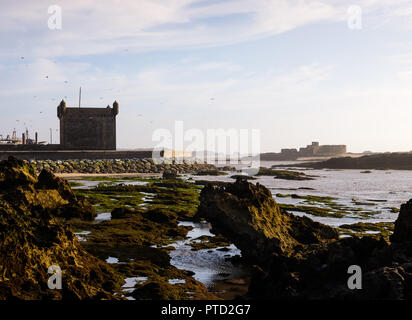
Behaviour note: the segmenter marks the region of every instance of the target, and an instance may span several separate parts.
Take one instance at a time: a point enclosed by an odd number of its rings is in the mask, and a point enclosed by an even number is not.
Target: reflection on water
[[[204,249],[196,251],[192,251],[188,243],[194,239],[201,236],[214,236],[210,231],[210,225],[206,223],[180,222],[179,225],[191,226],[195,228],[188,233],[188,239],[171,244],[176,248],[170,253],[171,259],[171,264],[180,269],[188,270],[194,272],[194,278],[204,284],[208,287],[212,286],[214,281],[219,280],[239,278],[243,277],[249,273],[245,267],[241,266],[235,266],[230,262],[225,260],[228,258],[237,255],[241,255],[240,250],[233,244],[228,247],[232,250],[227,252],[223,252],[216,249]]]
[[[74,233],[77,237],[79,241],[85,241],[88,240],[84,237],[81,236],[83,235],[87,235],[91,233],[90,231],[82,231],[80,232],[74,232]]]
[[[108,263],[112,263],[111,264],[115,263],[119,263],[119,259],[118,258],[109,256],[105,261]]]
[[[95,217],[95,222],[98,223],[104,221],[111,220],[111,212],[103,212],[105,213],[101,213],[97,214],[96,219]]]
[[[168,280],[169,284],[175,285],[176,284],[185,284],[186,282],[186,280],[184,279],[170,279]]]

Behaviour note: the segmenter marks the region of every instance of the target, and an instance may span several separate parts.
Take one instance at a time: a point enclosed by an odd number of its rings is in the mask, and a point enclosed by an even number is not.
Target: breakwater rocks
[[[324,168],[329,169],[376,169],[383,170],[387,169],[400,170],[412,170],[412,153],[384,153],[382,154],[377,154],[364,156],[355,158],[349,157],[332,158],[326,161],[305,163],[301,164],[294,164],[295,167],[306,167],[318,169]]]
[[[250,262],[256,265],[248,293],[249,298],[262,299],[412,299],[412,240],[410,236],[412,232],[412,202],[403,205],[391,239],[392,243],[366,236],[362,238],[352,237],[338,239],[335,229],[315,223],[309,219],[297,219],[278,207],[272,198],[270,191],[263,186],[252,184],[239,180],[225,187],[207,186],[201,192],[198,215],[210,220],[214,229],[235,243]],[[348,268],[353,265],[360,266],[362,273],[362,289],[349,289],[348,284]]]
[[[74,216],[85,221],[93,219],[95,212],[92,206],[85,200],[74,195],[66,181],[55,177],[50,172],[42,171],[38,179],[32,168],[22,161],[11,157],[0,163],[0,299],[118,299],[111,293],[123,283],[123,277],[107,264],[88,253],[82,248],[76,237],[64,221]],[[52,266],[58,266],[62,271],[63,286],[61,290],[50,290],[48,286],[48,280],[51,275],[47,270]]]
[[[151,159],[130,159],[126,160],[78,160],[56,161],[49,160],[33,161],[29,161],[28,163],[33,170],[38,173],[45,169],[46,169],[53,173],[103,173],[107,174],[120,173],[162,173],[166,171],[173,172],[178,174],[187,173],[195,174],[199,172],[216,172],[217,170],[215,166],[211,164],[196,162],[186,162],[181,163],[170,160],[165,160],[161,163],[156,163]]]

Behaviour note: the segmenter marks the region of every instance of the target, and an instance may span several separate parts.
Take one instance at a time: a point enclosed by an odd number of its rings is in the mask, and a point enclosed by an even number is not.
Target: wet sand
[[[60,173],[55,173],[56,176],[64,178],[68,178],[91,177],[135,177],[133,176],[142,177],[160,177],[163,175],[160,173],[110,173]]]

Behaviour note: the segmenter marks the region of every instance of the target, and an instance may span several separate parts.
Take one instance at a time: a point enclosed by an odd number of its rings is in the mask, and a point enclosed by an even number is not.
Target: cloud
[[[91,0],[74,0],[61,2],[63,26],[61,30],[49,30],[47,26],[49,1],[44,0],[32,1],[3,0],[0,15],[0,41],[8,44],[3,50],[2,56],[12,57],[17,51],[42,58],[50,58],[64,56],[78,56],[94,54],[117,53],[127,50],[133,52],[179,48],[194,48],[225,45],[273,35],[294,29],[310,23],[329,21],[344,21],[347,17],[348,1],[332,0],[229,0],[221,1],[175,0],[166,1],[160,0],[121,0],[101,0],[97,3]],[[357,2],[369,20],[375,19],[378,24],[389,19],[396,22],[402,16],[410,18],[411,5],[401,0],[385,1],[364,0]]]
[[[93,1],[89,0],[73,0],[61,4],[63,25],[61,30],[48,30],[47,25],[48,16],[47,9],[50,4],[48,1],[15,1],[5,0],[0,14],[1,40],[10,44],[8,54],[14,54],[17,46],[24,49],[27,55],[33,54],[39,57],[51,57],[94,54],[101,54],[126,50],[137,52],[156,49],[209,46],[240,42],[253,38],[275,34],[293,29],[306,23],[332,18],[336,10],[328,4],[316,1],[284,0],[269,1],[263,0],[252,1],[240,0],[231,0],[219,2],[203,2],[191,0],[154,1],[142,0],[137,1],[131,0],[116,1],[112,0]]]
[[[3,0],[0,15],[0,41],[4,44],[0,53],[0,86],[1,107],[8,110],[1,119],[2,128],[13,128],[11,123],[19,113],[31,118],[38,128],[46,128],[57,123],[55,109],[60,99],[66,96],[69,105],[77,105],[78,86],[83,85],[83,105],[104,106],[119,98],[120,106],[118,136],[122,146],[149,146],[153,126],[165,126],[175,119],[189,119],[193,126],[221,126],[230,122],[240,126],[258,126],[266,129],[270,137],[287,132],[291,137],[308,131],[309,125],[316,134],[323,129],[326,137],[338,137],[337,128],[360,123],[376,112],[375,105],[381,112],[387,106],[400,108],[407,120],[406,103],[411,96],[407,81],[411,79],[410,54],[398,58],[400,63],[384,66],[394,75],[405,81],[388,81],[376,89],[371,78],[359,88],[336,75],[336,70],[345,68],[345,62],[333,57],[333,50],[327,62],[317,63],[309,58],[298,61],[285,57],[279,70],[259,67],[259,61],[219,59],[220,55],[186,54],[187,61],[167,57],[171,49],[183,50],[221,46],[272,36],[311,24],[327,22],[346,24],[348,2],[344,0],[228,0],[222,1],[172,0],[168,1],[128,0],[74,0],[61,2],[63,17],[63,30],[49,30],[47,26],[49,1]],[[410,1],[396,0],[360,0],[353,3],[362,7],[364,29],[403,25],[410,19]],[[105,64],[109,59],[112,64],[133,52],[167,51],[161,62],[143,64],[129,71],[111,66],[105,69]],[[352,115],[332,117],[331,112],[339,113],[351,109]],[[131,63],[135,60],[148,55],[130,55]],[[330,44],[340,49],[340,38]],[[297,43],[289,43],[290,48],[300,48]],[[385,119],[373,119],[382,125]],[[267,60],[267,65],[280,65]],[[137,118],[136,113],[143,113],[144,117]],[[86,57],[88,55],[101,55],[102,57]],[[330,80],[337,86],[331,89]],[[155,124],[149,125],[154,118]]]

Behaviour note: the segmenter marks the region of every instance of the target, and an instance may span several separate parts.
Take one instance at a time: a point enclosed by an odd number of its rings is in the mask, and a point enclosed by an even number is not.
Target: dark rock
[[[165,170],[162,175],[163,179],[175,179],[179,177],[178,173],[175,171],[169,170]]]
[[[247,298],[260,299],[412,299],[412,257],[411,218],[412,200],[402,206],[400,214],[395,224],[395,231],[392,237],[392,244],[388,244],[385,240],[368,237],[359,238],[353,237],[338,239],[335,229],[314,222],[310,219],[296,217],[280,210],[269,191],[259,184],[255,185],[239,180],[235,183],[222,187],[207,186],[202,190],[198,215],[207,219],[212,223],[213,228],[235,243],[249,263],[255,264]],[[348,269],[351,265],[358,265],[362,271],[362,290],[350,290],[347,284],[349,276]]]
[[[135,213],[135,210],[125,207],[120,207],[112,210],[111,214],[111,218],[114,219],[121,219],[125,218],[130,215]]]
[[[34,170],[30,167],[23,161],[16,158],[11,155],[8,159],[0,162],[0,190],[11,189],[17,187],[26,187],[35,183],[36,181]]]
[[[252,176],[244,175],[233,175],[229,178],[235,179],[238,180],[236,179],[247,180],[256,180],[257,178]]]
[[[57,190],[63,199],[68,200],[75,200],[76,198],[72,191],[68,181],[57,177],[52,173],[49,170],[43,169],[40,174],[37,182],[35,185],[35,189],[53,189]]]
[[[161,223],[165,223],[176,222],[177,216],[171,212],[165,212],[161,209],[159,208],[155,208],[142,213],[142,216],[151,221]]]
[[[80,199],[74,202],[71,202],[61,207],[61,210],[59,216],[66,218],[64,219],[79,218],[83,220],[92,221],[96,216],[97,215],[94,207],[85,199]]]
[[[86,214],[83,210],[88,206],[83,200],[65,200],[58,189],[47,189],[53,187],[60,188],[61,184],[52,184],[56,181],[52,175],[45,174],[47,179],[43,177],[40,185],[28,166],[23,162],[12,159],[0,162],[0,178],[6,188],[0,190],[0,300],[7,299],[23,299],[28,300],[37,299],[120,299],[112,293],[119,289],[123,281],[123,277],[111,268],[111,266],[88,253],[84,250],[61,216],[77,216]],[[48,280],[51,275],[46,272],[51,265],[56,265],[61,268],[63,275],[63,290],[50,290],[47,285]],[[7,189],[13,185],[15,190]]]
[[[178,292],[174,289],[173,285],[167,283],[155,282],[151,282],[144,285],[139,288],[135,289],[132,294],[132,297],[138,300],[174,300],[179,298]]]
[[[400,212],[396,221],[394,231],[390,239],[394,242],[412,241],[412,199],[406,203],[401,205]]]
[[[204,218],[212,223],[214,230],[232,240],[239,249],[250,259],[260,261],[264,260],[274,252],[281,254],[287,254],[300,244],[317,243],[324,240],[337,239],[339,235],[335,229],[315,222],[308,218],[297,217],[286,212],[282,212],[268,189],[258,183],[255,185],[239,179],[235,183],[229,184],[225,187],[219,187],[208,185],[201,190],[198,216]]]

